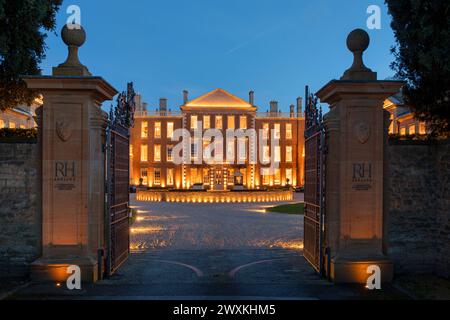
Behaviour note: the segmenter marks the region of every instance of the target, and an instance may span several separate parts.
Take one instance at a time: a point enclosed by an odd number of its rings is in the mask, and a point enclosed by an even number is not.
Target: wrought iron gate
[[[106,214],[107,228],[106,232],[107,236],[107,246],[106,269],[107,275],[111,275],[128,259],[130,252],[130,239],[129,222],[130,210],[129,205],[130,145],[130,128],[133,126],[135,109],[133,83],[128,84],[127,92],[122,93],[118,96],[116,108],[111,108],[107,130],[107,150],[106,154],[107,182],[107,210]]]
[[[306,120],[305,129],[305,206],[304,229],[304,256],[317,272],[323,273],[324,269],[324,261],[325,209],[324,203],[325,199],[325,130],[323,125],[322,112],[321,108],[318,108],[318,98],[308,92],[310,88],[306,87],[306,105],[305,116]]]

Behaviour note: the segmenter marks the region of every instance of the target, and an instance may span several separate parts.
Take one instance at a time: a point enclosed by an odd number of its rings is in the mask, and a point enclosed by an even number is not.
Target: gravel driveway
[[[303,246],[303,216],[269,213],[265,213],[265,208],[281,204],[277,203],[251,204],[246,203],[232,204],[198,204],[176,203],[152,203],[132,201],[132,207],[138,210],[138,218],[132,228],[132,252],[143,252],[153,249],[196,250],[223,249],[270,249],[279,248],[300,250]],[[297,194],[294,203],[303,201],[303,195]]]

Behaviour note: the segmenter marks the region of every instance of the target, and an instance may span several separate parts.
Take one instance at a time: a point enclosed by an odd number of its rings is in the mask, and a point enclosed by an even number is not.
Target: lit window
[[[174,123],[172,122],[168,122],[167,125],[167,138],[172,139],[174,134]]]
[[[210,129],[211,127],[211,117],[206,115],[204,116],[203,117],[203,125],[204,129]]]
[[[415,127],[415,123],[413,126],[412,124],[409,128],[409,135],[415,135],[415,130],[416,132]]]
[[[133,145],[130,144],[130,156],[132,159],[133,155]]]
[[[281,171],[280,169],[276,169],[275,171],[274,180],[274,184],[277,185],[281,185]]]
[[[167,146],[167,161],[169,162],[173,162],[173,146]]]
[[[243,130],[247,129],[247,117],[245,116],[240,116],[240,129],[245,129]]]
[[[201,169],[200,171],[196,168],[191,168],[191,172],[190,176],[191,180],[191,184],[200,184],[204,183],[202,181],[203,178],[201,174],[202,173]]]
[[[279,124],[275,124],[274,129],[275,132],[274,133],[275,139],[280,139],[281,137],[281,125]]]
[[[401,136],[405,136],[406,134],[406,127],[401,127],[400,130],[400,134]]]
[[[238,145],[238,154],[240,162],[244,162],[247,161],[247,151],[248,139],[246,138],[239,138]]]
[[[9,124],[9,128],[14,129],[16,128],[16,124],[14,122],[10,122]]]
[[[293,178],[292,169],[286,169],[286,184],[291,185],[293,181]]]
[[[203,169],[203,184],[208,185],[210,184],[209,169]]]
[[[155,122],[155,130],[154,134],[156,139],[160,139],[161,137],[161,122]]]
[[[154,161],[156,162],[160,162],[161,160],[161,145],[155,145],[154,148]]]
[[[286,139],[291,139],[293,138],[292,129],[292,124],[286,124]]]
[[[234,163],[235,157],[235,141],[233,140],[227,142],[227,161],[230,163]]]
[[[141,124],[141,137],[144,138],[148,138],[148,123],[147,121],[143,121]]]
[[[143,162],[147,162],[148,160],[148,145],[143,144],[142,146],[141,144],[141,161]]]
[[[197,160],[198,147],[197,142],[195,142],[191,144],[191,158],[195,160],[196,158]]]
[[[270,170],[268,168],[264,168],[263,167],[262,172],[263,185],[269,185],[270,183]]]
[[[287,146],[286,149],[286,162],[291,162],[293,161],[293,157],[292,146]]]
[[[216,116],[215,119],[215,128],[221,130],[219,129],[223,129],[223,117],[221,116]]]
[[[235,129],[235,116],[228,116],[228,129],[233,130]]]
[[[263,151],[263,161],[266,163],[270,161],[270,147],[268,146],[264,146]]]
[[[167,185],[169,186],[173,186],[174,184],[174,170],[170,168],[171,169],[167,169]]]
[[[214,142],[215,148],[214,153],[215,151],[214,157],[214,161],[218,162],[222,162],[224,157],[224,145],[223,141],[219,140]]]
[[[279,162],[277,163],[281,162],[281,146],[275,146],[275,162]]]
[[[146,169],[141,169],[141,174],[142,184],[144,185],[148,185],[148,170]]]
[[[26,126],[24,125],[20,125],[20,129],[26,129]]]
[[[198,128],[198,116],[194,115],[190,118],[191,123],[190,124],[191,130],[194,130]]]
[[[154,184],[158,186],[162,185],[161,184],[161,169],[155,169],[154,172]]]
[[[269,135],[270,129],[269,123],[264,123],[263,126],[263,135],[264,139],[269,139]]]
[[[420,123],[419,127],[419,131],[420,135],[425,135],[427,134],[426,127],[425,123]]]
[[[4,120],[0,119],[0,129],[5,128],[5,124]]]

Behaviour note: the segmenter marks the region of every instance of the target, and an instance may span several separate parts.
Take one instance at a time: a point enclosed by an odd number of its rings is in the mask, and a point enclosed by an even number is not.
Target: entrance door
[[[214,179],[214,183],[215,187],[214,189],[219,191],[224,190],[224,185],[223,170],[219,169],[217,169],[215,170]]]

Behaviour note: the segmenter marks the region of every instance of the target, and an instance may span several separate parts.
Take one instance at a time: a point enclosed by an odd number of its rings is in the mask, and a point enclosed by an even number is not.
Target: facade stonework
[[[435,273],[446,277],[450,277],[450,150],[450,143],[428,143],[417,141],[392,141],[387,145],[386,156],[387,165],[385,176],[385,214],[387,218],[384,231],[386,236],[385,250],[394,263],[396,273]]]
[[[15,143],[9,144],[0,143],[0,278],[5,277],[12,278],[28,276],[30,269],[30,265],[41,253],[42,224],[41,201],[40,153],[38,144]]]

